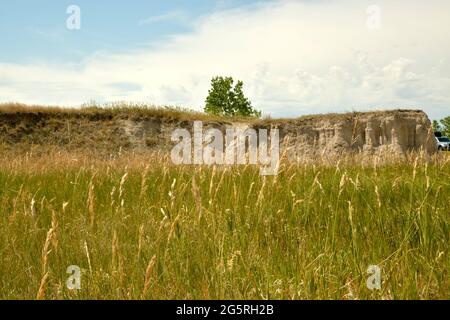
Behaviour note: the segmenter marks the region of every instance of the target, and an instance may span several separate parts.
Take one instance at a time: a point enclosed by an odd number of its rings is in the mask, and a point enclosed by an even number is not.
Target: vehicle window
[[[450,142],[450,139],[446,137],[441,137],[443,138],[438,138],[439,142]]]

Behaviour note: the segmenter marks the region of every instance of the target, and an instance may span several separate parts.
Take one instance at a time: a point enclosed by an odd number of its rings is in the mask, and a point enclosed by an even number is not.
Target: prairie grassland
[[[226,117],[208,114],[187,108],[176,106],[163,106],[138,103],[129,103],[125,102],[98,104],[94,102],[90,102],[79,107],[71,108],[43,105],[29,105],[18,103],[0,103],[0,113],[5,115],[14,114],[45,114],[66,118],[71,115],[81,117],[89,116],[94,117],[96,116],[106,118],[120,116],[133,119],[138,119],[148,117],[162,117],[167,120],[175,119],[182,120],[222,121],[257,121],[257,118],[239,117]]]
[[[250,166],[218,167],[173,166],[164,155],[123,155],[105,159],[93,158],[90,153],[61,153],[21,154],[3,152],[0,156],[0,299],[449,299],[450,159],[443,154],[427,161],[419,155],[408,160],[379,165],[370,162],[297,164],[283,162],[278,176],[261,177],[258,168]],[[368,265],[379,265],[382,271],[381,290],[370,291],[366,285]],[[66,270],[71,264],[82,268],[81,290],[68,291]]]

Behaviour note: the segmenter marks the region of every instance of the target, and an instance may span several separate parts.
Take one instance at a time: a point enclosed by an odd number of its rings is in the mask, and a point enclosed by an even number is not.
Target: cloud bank
[[[201,109],[208,91],[210,79],[216,75],[228,75],[244,80],[246,92],[256,107],[273,116],[295,116],[303,114],[391,108],[422,108],[434,119],[450,114],[450,60],[450,21],[448,17],[450,6],[449,1],[378,1],[376,5],[381,9],[380,30],[371,30],[367,25],[367,8],[374,3],[354,0],[325,1],[277,1],[213,13],[192,21],[193,31],[173,36],[163,42],[151,43],[146,48],[125,53],[95,53],[78,63],[57,65],[47,62],[36,62],[32,64],[16,64],[0,63],[0,102],[18,101],[22,102],[74,106],[92,100],[100,102],[117,101],[128,101],[178,105]]]

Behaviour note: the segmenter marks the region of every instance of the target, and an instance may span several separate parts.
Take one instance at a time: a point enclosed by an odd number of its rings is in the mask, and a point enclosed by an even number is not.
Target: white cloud
[[[433,117],[441,117],[450,113],[450,64],[444,58],[450,56],[450,22],[447,17],[450,6],[448,1],[377,1],[382,10],[381,31],[369,31],[366,26],[366,10],[370,2],[351,0],[309,2],[277,1],[272,3],[219,12],[198,19],[194,24],[194,32],[174,36],[163,42],[151,44],[148,49],[122,54],[98,54],[86,58],[82,64],[69,66],[48,64],[32,65],[0,64],[0,101],[21,101],[29,103],[76,105],[90,100],[105,101],[127,100],[163,104],[176,104],[201,109],[207,93],[211,76],[228,75],[244,80],[246,92],[257,107],[275,116],[291,116],[314,113],[401,107],[406,108],[423,108]],[[116,83],[126,83],[132,90],[119,89]]]

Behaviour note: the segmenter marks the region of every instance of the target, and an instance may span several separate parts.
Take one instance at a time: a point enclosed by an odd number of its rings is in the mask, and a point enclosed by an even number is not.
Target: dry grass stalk
[[[256,206],[259,206],[262,202],[262,201],[264,198],[264,193],[266,185],[267,178],[264,175],[263,179],[263,183],[261,187],[260,191],[258,195],[257,201],[256,202]]]
[[[36,297],[36,300],[41,300],[45,299],[45,295],[48,284],[48,280],[49,276],[48,272],[46,273],[45,273],[41,280],[40,286]]]
[[[202,215],[202,203],[200,191],[196,182],[195,176],[193,176],[192,181],[192,191],[198,214],[199,221],[201,219]]]
[[[115,229],[113,233],[112,244],[112,264],[113,268],[115,268],[117,263],[119,248],[118,239],[116,230]]]
[[[144,240],[144,226],[142,223],[139,228],[138,246],[138,250],[137,259],[139,261],[141,253]]]
[[[224,169],[222,172],[222,174],[218,184],[217,185],[216,189],[215,190],[213,198],[210,200],[214,201],[217,197],[218,192],[220,189],[224,180],[225,175],[227,171],[227,169]]]
[[[142,177],[140,190],[140,194],[139,198],[141,201],[144,196],[147,189],[147,176],[149,168],[148,164],[142,174]]]
[[[168,236],[167,241],[167,243],[168,245],[173,237],[173,233],[174,235],[175,228],[180,219],[180,215],[178,215],[175,219],[171,225],[171,226]]]
[[[17,204],[22,193],[23,188],[23,184],[22,184],[17,195],[14,199],[13,204],[13,212],[9,218],[9,223],[11,224],[15,221],[17,214]]]
[[[229,259],[228,258],[227,265],[228,271],[230,271],[230,273],[233,269],[235,264],[235,260],[239,257],[241,256],[241,251],[238,250],[238,251],[233,252]]]
[[[92,268],[90,256],[88,246],[86,241],[84,241],[84,247],[87,259],[90,272],[92,275]]]
[[[146,272],[145,278],[143,291],[142,294],[142,298],[145,298],[147,294],[151,284],[152,276],[154,267],[156,263],[157,257],[155,254],[151,259],[147,267]]]
[[[92,181],[91,182],[89,185],[88,196],[87,205],[88,207],[89,223],[91,227],[94,225],[95,221],[95,200],[94,185]]]
[[[379,186],[375,185],[375,192],[377,200],[377,204],[379,209],[381,208],[381,199],[378,187]]]
[[[43,274],[47,273],[47,270],[48,258],[51,251],[50,246],[52,239],[54,235],[54,230],[55,229],[51,228],[50,229],[47,233],[46,239],[41,254],[41,260],[42,272]]]
[[[52,237],[52,245],[56,253],[58,250],[58,239],[57,235],[58,223],[55,211],[52,211],[52,225],[51,229],[53,230]]]
[[[35,216],[36,211],[35,210],[35,206],[36,200],[35,202],[35,197],[33,196],[32,200],[31,198],[30,208],[30,212],[31,216]]]
[[[119,189],[119,199],[123,200],[124,190],[125,192],[124,186],[128,178],[128,172],[126,172],[122,177],[120,182]]]

